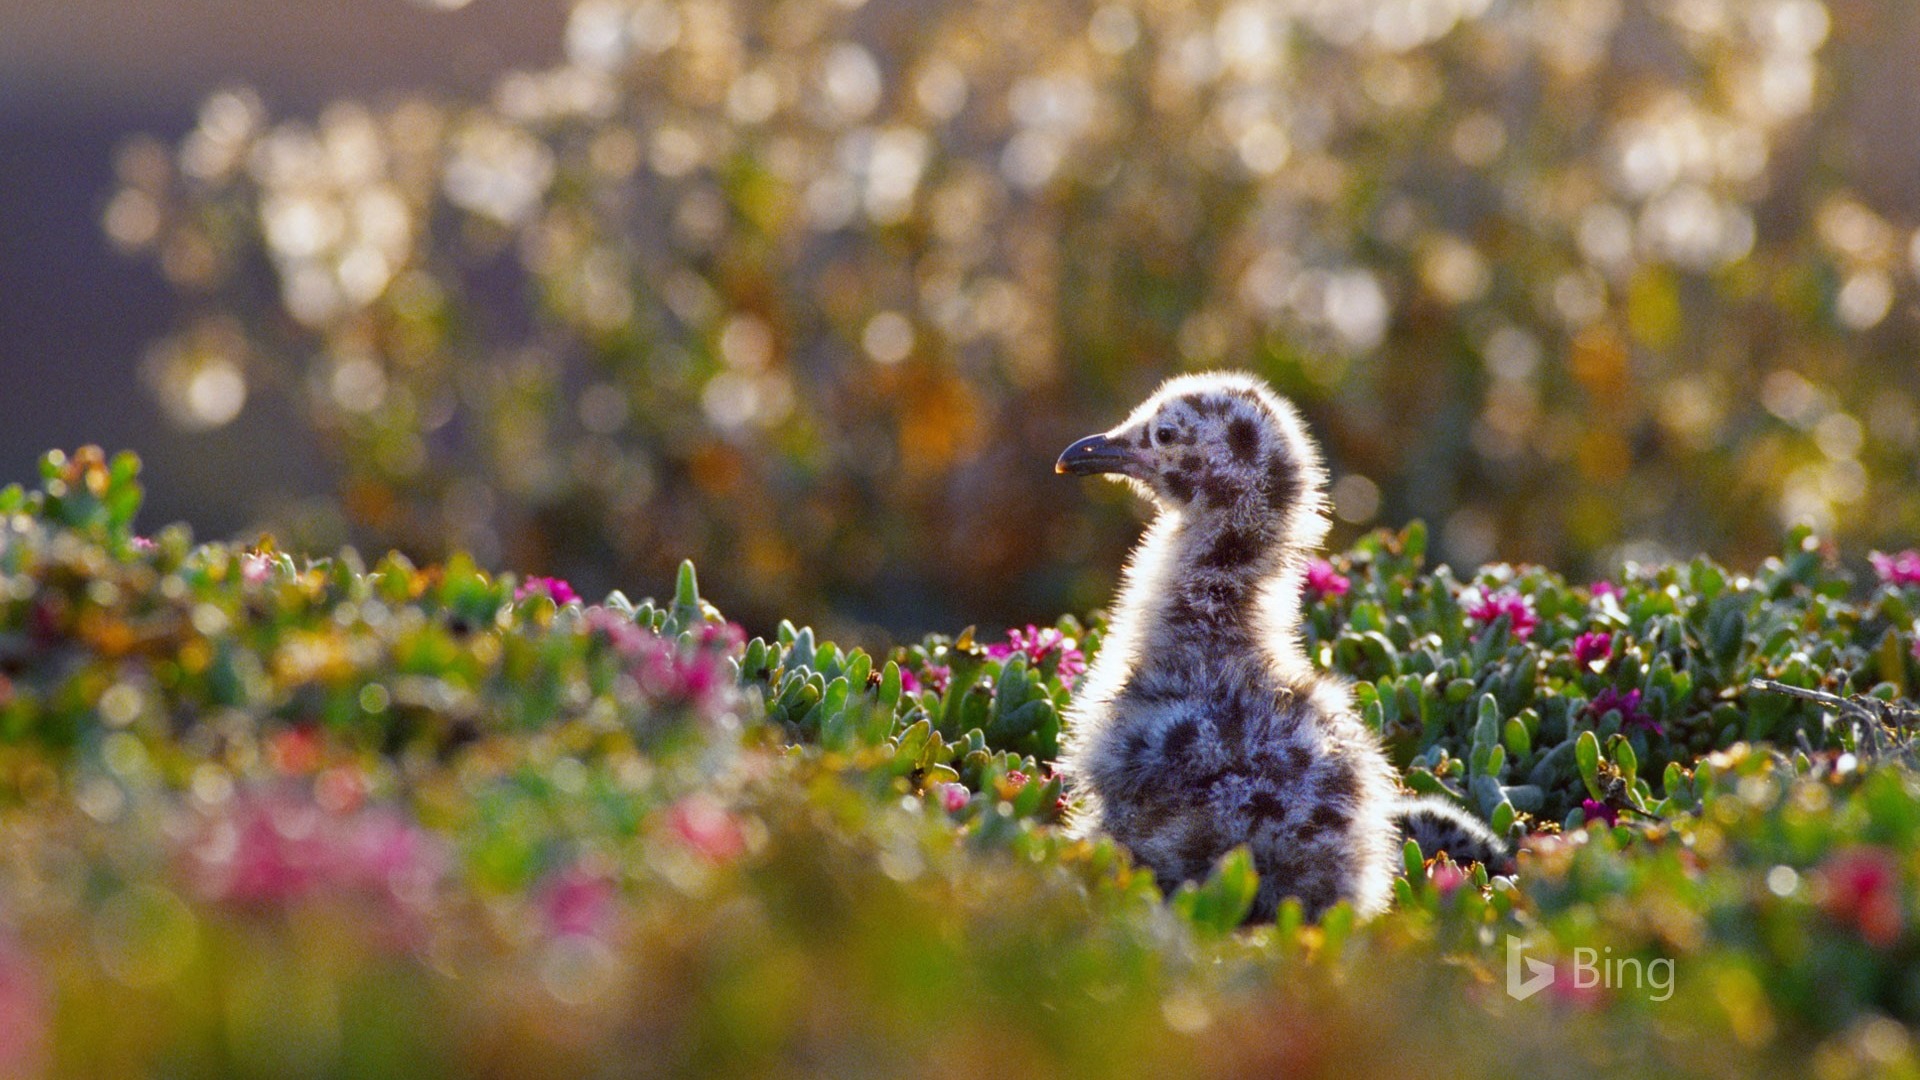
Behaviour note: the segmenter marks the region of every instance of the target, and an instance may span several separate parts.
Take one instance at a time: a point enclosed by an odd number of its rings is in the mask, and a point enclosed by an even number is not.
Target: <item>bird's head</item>
[[[1155,501],[1188,514],[1278,518],[1298,542],[1317,542],[1326,529],[1322,510],[1325,473],[1318,451],[1293,406],[1252,375],[1222,372],[1181,376],[1168,382],[1114,429],[1076,441],[1063,452],[1055,465],[1058,474],[1105,475],[1134,481]]]

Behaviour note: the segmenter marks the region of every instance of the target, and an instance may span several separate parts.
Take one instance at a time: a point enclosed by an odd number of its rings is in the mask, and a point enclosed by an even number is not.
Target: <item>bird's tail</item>
[[[1511,873],[1513,866],[1513,859],[1507,844],[1484,822],[1442,798],[1426,796],[1405,798],[1398,803],[1393,816],[1399,824],[1403,838],[1416,840],[1424,858],[1431,859],[1443,851],[1456,863],[1478,862],[1486,866],[1490,873]]]

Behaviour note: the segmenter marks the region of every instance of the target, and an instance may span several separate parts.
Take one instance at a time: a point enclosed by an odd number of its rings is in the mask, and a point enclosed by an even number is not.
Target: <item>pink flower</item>
[[[1449,897],[1470,879],[1468,873],[1449,859],[1437,860],[1429,865],[1428,871],[1429,881],[1441,897]]]
[[[709,720],[716,719],[731,707],[735,686],[728,660],[744,640],[744,633],[734,624],[707,624],[701,627],[690,647],[675,639],[668,639],[612,609],[596,606],[585,609],[587,631],[602,636],[624,664],[649,705],[687,705]]]
[[[1552,999],[1564,1005],[1584,1009],[1596,1008],[1605,1002],[1606,988],[1602,979],[1589,968],[1583,980],[1580,964],[1563,961],[1555,965],[1554,980],[1547,988]]]
[[[1618,811],[1598,801],[1589,798],[1583,800],[1581,805],[1585,818],[1589,822],[1604,821],[1610,828],[1618,824]]]
[[[1351,584],[1350,579],[1339,573],[1331,563],[1322,559],[1313,559],[1308,563],[1305,579],[1306,588],[1311,592],[1321,596],[1343,596],[1350,590]]]
[[[1058,656],[1055,661],[1057,674],[1063,680],[1073,679],[1086,670],[1085,656],[1075,641],[1056,628],[1050,627],[1042,629],[1030,624],[1024,630],[1016,629],[1009,631],[1007,643],[987,646],[986,652],[990,658],[1003,661],[1017,653],[1025,656],[1031,666],[1038,668],[1050,657]]]
[[[337,813],[347,813],[358,809],[364,804],[367,794],[367,783],[364,775],[357,765],[345,765],[325,770],[316,778],[314,786],[315,801],[326,810]]]
[[[1920,550],[1909,550],[1893,555],[1873,551],[1868,557],[1877,574],[1883,582],[1893,585],[1920,585]]]
[[[949,813],[958,813],[966,809],[971,800],[971,793],[964,785],[956,783],[950,783],[943,785],[940,795],[944,809]]]
[[[1623,596],[1624,592],[1621,588],[1610,581],[1602,579],[1592,582],[1589,587],[1590,595],[1597,599],[1603,597],[1612,597],[1617,598]]]
[[[995,792],[1000,799],[1010,800],[1015,798],[1028,786],[1029,778],[1022,770],[1009,770],[999,781],[996,787]]]
[[[746,642],[745,630],[737,624],[729,622],[719,623],[708,622],[702,625],[698,635],[698,643],[701,648],[726,653],[730,653],[741,648]]]
[[[272,578],[275,567],[274,559],[270,555],[254,552],[248,552],[241,557],[242,580],[249,585],[257,585],[267,582]]]
[[[715,864],[730,862],[745,852],[746,845],[744,832],[726,808],[709,796],[693,795],[681,800],[668,811],[668,826],[673,835],[690,850],[704,859]]]
[[[247,907],[268,907],[287,903],[317,888],[325,873],[329,850],[323,830],[323,812],[314,805],[296,805],[288,801],[242,797],[240,804],[211,825],[192,853],[202,891],[212,900]]]
[[[531,597],[543,595],[548,597],[557,605],[563,606],[580,601],[580,597],[567,581],[554,577],[530,576],[515,591],[514,598],[515,602],[523,602]]]
[[[634,669],[641,688],[655,699],[681,699],[705,701],[721,689],[726,675],[717,665],[702,662],[699,658],[683,657],[668,647],[650,652]]]
[[[1605,632],[1592,632],[1579,635],[1574,642],[1572,651],[1575,662],[1582,666],[1589,666],[1598,661],[1603,661],[1611,657],[1612,650],[1611,635]]]
[[[291,776],[309,774],[316,771],[324,764],[325,748],[316,727],[310,724],[304,724],[277,732],[266,740],[266,754],[268,761],[277,772]]]
[[[446,873],[449,860],[439,838],[390,809],[366,809],[332,818],[339,827],[334,840],[332,885],[383,894],[411,903],[421,901]]]
[[[130,541],[131,547],[137,552],[144,554],[149,554],[158,550],[158,546],[156,542],[149,538],[141,536],[133,536]]]
[[[1901,936],[1904,924],[1898,864],[1893,853],[1882,847],[1857,847],[1834,853],[1822,864],[1815,878],[1815,894],[1828,916],[1857,930],[1869,944],[1882,948],[1893,946]]]
[[[602,875],[574,867],[553,878],[540,894],[538,903],[551,933],[561,936],[599,936],[612,920],[618,893],[617,884]]]
[[[1483,596],[1469,595],[1467,614],[1482,627],[1492,625],[1503,615],[1509,618],[1513,638],[1527,640],[1540,623],[1529,598],[1510,592],[1501,592]]]
[[[203,895],[215,902],[256,910],[276,909],[314,895],[369,895],[411,906],[425,900],[444,875],[449,861],[437,838],[390,811],[364,810],[345,814],[329,812],[313,801],[287,791],[236,795],[221,815],[208,823],[187,853],[190,870]]]
[[[47,1069],[47,1044],[51,1013],[44,984],[27,954],[11,941],[0,940],[0,1077],[41,1076]]]
[[[589,631],[601,635],[618,655],[625,659],[633,660],[646,656],[664,645],[660,636],[649,627],[642,627],[631,618],[605,607],[595,606],[585,609],[585,624]]]

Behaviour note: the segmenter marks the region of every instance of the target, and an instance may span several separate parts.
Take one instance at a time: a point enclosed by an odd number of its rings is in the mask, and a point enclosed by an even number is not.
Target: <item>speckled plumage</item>
[[[1243,842],[1249,846],[1261,879],[1252,918],[1271,918],[1283,897],[1297,897],[1310,918],[1342,899],[1366,916],[1385,908],[1400,855],[1403,804],[1394,774],[1375,737],[1354,714],[1345,682],[1316,673],[1300,649],[1298,608],[1305,558],[1325,538],[1325,468],[1294,407],[1251,376],[1216,372],[1171,380],[1117,428],[1078,443],[1061,457],[1060,471],[1124,476],[1161,508],[1128,564],[1104,644],[1075,697],[1061,764],[1080,802],[1078,827],[1112,834],[1168,888],[1206,875],[1219,857]],[[1409,824],[1416,835],[1473,828],[1430,807]]]

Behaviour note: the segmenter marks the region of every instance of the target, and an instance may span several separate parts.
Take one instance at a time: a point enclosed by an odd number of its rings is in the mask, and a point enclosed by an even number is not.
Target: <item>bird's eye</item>
[[[1154,442],[1163,444],[1173,441],[1174,433],[1170,427],[1164,426],[1153,429],[1152,438]]]

